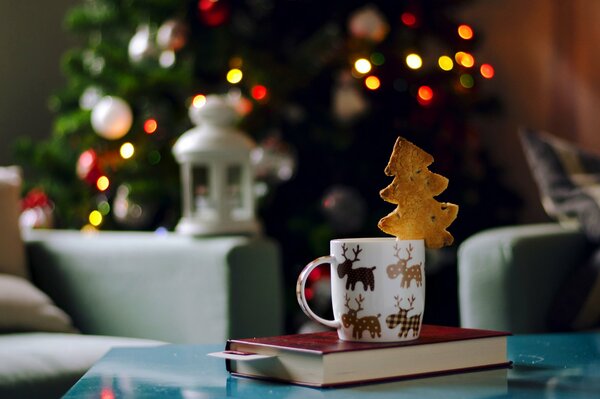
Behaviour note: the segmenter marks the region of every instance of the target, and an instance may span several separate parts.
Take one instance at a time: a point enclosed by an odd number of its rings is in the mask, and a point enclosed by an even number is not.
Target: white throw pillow
[[[0,273],[6,273],[24,277],[28,277],[25,254],[25,250],[19,227],[21,178],[20,169],[14,165],[10,167],[0,167]]]
[[[6,274],[0,274],[0,332],[21,332],[25,331],[64,332],[72,333],[77,331],[73,326],[69,316],[55,305],[49,297],[24,278]]]

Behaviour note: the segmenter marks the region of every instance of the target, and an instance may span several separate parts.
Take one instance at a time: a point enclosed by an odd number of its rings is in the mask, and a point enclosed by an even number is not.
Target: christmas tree
[[[376,222],[390,210],[377,193],[387,183],[382,172],[390,146],[399,134],[435,156],[437,170],[453,182],[444,194],[462,206],[460,219],[453,225],[453,234],[458,242],[481,228],[512,222],[517,202],[512,193],[504,188],[481,143],[480,134],[471,123],[473,114],[495,111],[496,101],[485,94],[486,81],[494,76],[493,66],[474,57],[479,35],[455,15],[460,5],[469,1],[427,0],[322,1],[304,0],[85,0],[66,15],[66,27],[80,38],[81,45],[67,52],[63,62],[68,85],[49,101],[57,116],[50,139],[40,143],[20,142],[18,154],[29,163],[28,182],[45,193],[54,205],[54,227],[113,229],[140,229],[173,228],[180,215],[179,171],[171,152],[174,141],[191,126],[186,110],[194,104],[200,106],[205,95],[216,93],[227,95],[243,116],[240,126],[257,141],[256,174],[262,188],[258,210],[267,234],[281,242],[285,269],[291,282],[305,262],[328,251],[329,238],[357,235],[380,235]]]

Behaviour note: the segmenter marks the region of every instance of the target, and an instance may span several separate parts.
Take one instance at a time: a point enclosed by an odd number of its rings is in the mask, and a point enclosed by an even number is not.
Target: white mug
[[[336,329],[341,340],[351,341],[380,342],[408,341],[418,338],[422,324],[425,302],[425,249],[424,240],[399,240],[393,237],[365,238],[335,239],[330,241],[330,255],[318,258],[307,264],[298,277],[296,292],[299,305],[309,318],[328,327]],[[330,263],[331,271],[331,296],[334,319],[329,321],[317,315],[310,309],[304,292],[307,279],[312,270],[322,264]]]

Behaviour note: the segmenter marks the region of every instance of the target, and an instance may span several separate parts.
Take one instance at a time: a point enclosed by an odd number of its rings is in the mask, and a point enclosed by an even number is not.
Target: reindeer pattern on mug
[[[385,273],[376,274],[375,271],[379,265],[372,265],[357,267],[360,263],[360,255],[363,250],[358,244],[353,249],[342,244],[342,254],[343,262],[338,263],[337,274],[340,279],[346,279],[345,284],[346,293],[344,306],[346,310],[342,315],[342,323],[345,329],[352,329],[352,337],[356,339],[362,339],[364,331],[368,331],[370,337],[374,339],[381,336],[380,310],[371,309],[367,315],[364,304],[371,292],[375,292],[376,285],[381,288],[384,282],[377,283],[376,277],[385,278],[389,281],[400,279],[390,297],[387,309],[397,309],[397,311],[386,315],[385,324],[390,331],[398,328],[398,338],[409,339],[418,336],[422,321],[424,294],[424,279],[423,262],[413,262],[413,255],[414,248],[410,243],[403,248],[398,242],[393,247],[394,253],[389,257],[397,260],[393,263],[380,268],[385,268]],[[348,250],[352,251],[352,258],[347,254]]]

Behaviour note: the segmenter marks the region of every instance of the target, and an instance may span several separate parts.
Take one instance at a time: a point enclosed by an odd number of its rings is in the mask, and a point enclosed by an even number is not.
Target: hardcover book
[[[328,387],[407,378],[412,378],[451,373],[506,367],[510,365],[507,355],[506,338],[510,333],[496,331],[427,325],[423,325],[419,339],[407,342],[375,343],[340,341],[336,331],[268,337],[228,340],[225,351],[214,355],[226,358],[226,369],[233,375],[255,378],[276,380],[295,384],[320,387]]]

